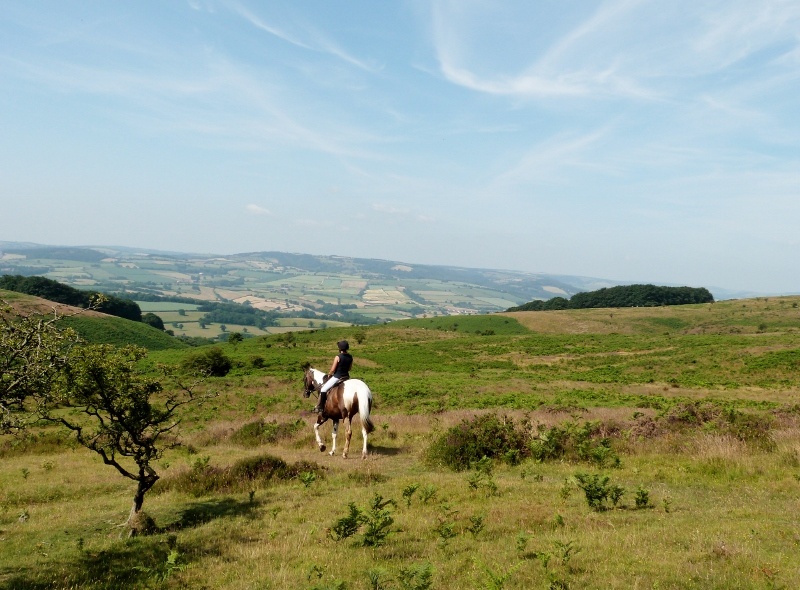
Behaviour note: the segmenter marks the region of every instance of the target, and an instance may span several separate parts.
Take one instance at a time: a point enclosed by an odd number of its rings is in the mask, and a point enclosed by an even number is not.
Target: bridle
[[[314,392],[318,391],[319,387],[315,383],[312,375],[311,369],[309,369],[305,372],[304,379],[304,397],[308,398]]]

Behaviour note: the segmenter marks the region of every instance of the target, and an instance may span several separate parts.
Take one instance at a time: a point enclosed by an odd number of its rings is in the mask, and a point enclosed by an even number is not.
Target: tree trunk
[[[154,472],[152,475],[146,475],[138,480],[137,488],[127,523],[128,536],[132,537],[138,534],[147,534],[153,532],[156,528],[153,519],[141,510],[146,492],[153,487],[153,486],[159,478]]]

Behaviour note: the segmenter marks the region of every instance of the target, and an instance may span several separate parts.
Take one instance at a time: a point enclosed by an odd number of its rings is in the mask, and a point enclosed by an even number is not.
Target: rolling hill
[[[0,242],[0,274],[40,275],[74,287],[130,296],[134,299],[153,295],[197,300],[244,303],[285,316],[311,317],[336,314],[352,314],[365,323],[437,315],[456,315],[497,312],[536,299],[547,299],[619,284],[604,279],[519,272],[515,271],[422,265],[382,260],[274,252],[257,252],[222,256],[160,252],[109,247],[59,247]]]
[[[16,313],[23,315],[38,314],[51,315],[55,312],[65,316],[62,321],[64,327],[71,327],[86,341],[97,344],[112,344],[118,346],[133,344],[152,350],[160,350],[188,348],[188,345],[165,333],[146,324],[125,319],[97,312],[54,303],[45,299],[4,290],[0,290],[0,300],[8,303]]]

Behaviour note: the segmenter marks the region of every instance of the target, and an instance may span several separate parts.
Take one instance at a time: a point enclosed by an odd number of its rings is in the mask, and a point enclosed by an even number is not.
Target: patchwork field
[[[371,321],[382,321],[442,315],[498,312],[537,298],[548,299],[555,292],[567,294],[613,284],[574,276],[570,282],[537,274],[400,264],[387,261],[289,254],[275,252],[220,256],[144,252],[110,248],[27,247],[19,250],[0,251],[0,273],[44,276],[72,286],[106,292],[155,294],[173,297],[187,297],[204,301],[255,301],[261,308],[296,314],[302,311],[319,312],[322,305],[337,306]]]

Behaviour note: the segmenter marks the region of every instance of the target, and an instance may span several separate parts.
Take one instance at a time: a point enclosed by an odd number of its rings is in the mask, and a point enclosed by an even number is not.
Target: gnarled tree
[[[130,534],[136,534],[145,495],[160,478],[154,468],[154,462],[161,458],[164,452],[178,444],[176,429],[180,422],[179,410],[185,405],[205,398],[194,393],[194,386],[186,386],[175,381],[174,386],[165,390],[160,380],[145,374],[136,365],[148,352],[141,347],[129,346],[118,348],[107,345],[83,346],[73,355],[63,371],[63,392],[57,407],[51,406],[43,415],[44,419],[61,424],[72,431],[78,443],[99,454],[105,464],[113,467],[122,475],[136,482],[137,486],[128,522]]]
[[[80,340],[72,329],[59,329],[56,324],[64,317],[55,307],[50,314],[16,312],[6,301],[0,301],[0,432],[11,432],[21,430],[31,417],[36,415],[35,408],[38,404],[49,399],[53,385],[60,371],[67,363],[70,350]]]

